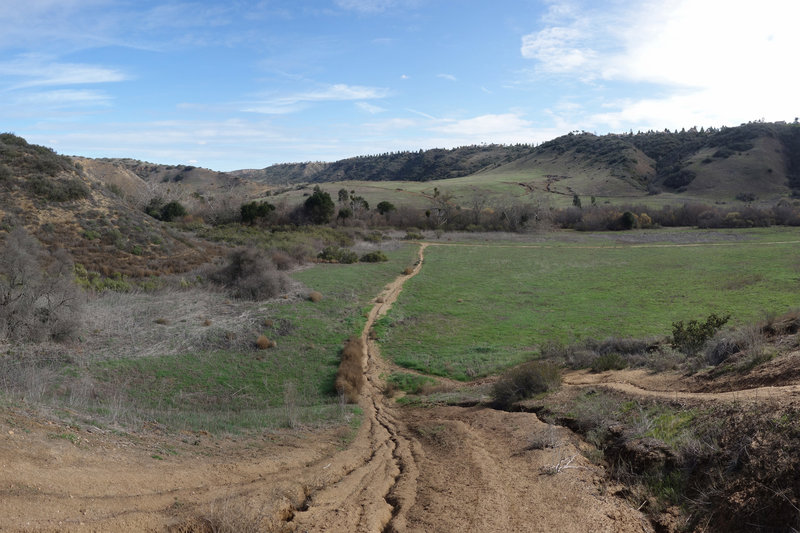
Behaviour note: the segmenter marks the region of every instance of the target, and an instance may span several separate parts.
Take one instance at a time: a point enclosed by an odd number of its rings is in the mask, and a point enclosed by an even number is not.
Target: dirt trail
[[[588,370],[567,373],[562,380],[565,385],[580,387],[599,387],[613,390],[636,396],[641,396],[653,398],[710,402],[742,402],[746,403],[772,401],[783,401],[795,399],[800,399],[800,384],[777,386],[767,386],[721,392],[690,392],[678,390],[676,380],[662,377],[663,383],[661,384],[643,371],[616,371],[592,374]]]
[[[453,407],[396,410],[382,394],[382,375],[394,370],[379,354],[378,347],[369,334],[374,321],[387,312],[408,279],[420,272],[427,244],[422,244],[414,271],[390,284],[376,300],[362,335],[366,343],[365,371],[367,382],[362,398],[369,445],[374,451],[369,460],[353,474],[311,496],[308,510],[297,515],[294,521],[300,528],[318,531],[472,531],[495,532],[520,531],[647,531],[646,521],[621,499],[600,493],[600,479],[597,472],[570,441],[567,430],[559,429],[551,450],[530,450],[529,442],[538,434],[557,431],[530,414],[500,412],[485,408],[464,409]],[[542,474],[564,466],[563,470],[553,475]],[[364,446],[360,438],[355,447]]]
[[[367,380],[359,402],[364,412],[362,424],[353,442],[342,450],[336,432],[303,432],[268,436],[261,440],[210,439],[189,434],[183,439],[152,434],[124,437],[105,431],[89,433],[68,426],[39,421],[11,408],[0,421],[0,531],[151,531],[204,532],[221,523],[238,530],[362,532],[499,531],[649,531],[646,520],[625,502],[602,489],[602,473],[580,454],[581,442],[569,431],[542,423],[534,414],[501,412],[486,408],[449,407],[401,409],[382,394],[382,375],[394,369],[380,357],[377,344],[369,337],[372,325],[395,301],[405,282],[420,271],[426,244],[422,244],[414,271],[391,282],[377,297],[361,336],[365,339],[364,369]],[[529,444],[545,439],[549,444],[543,449]]]

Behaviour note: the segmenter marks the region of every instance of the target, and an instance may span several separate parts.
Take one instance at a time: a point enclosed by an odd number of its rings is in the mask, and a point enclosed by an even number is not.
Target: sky
[[[0,131],[11,132],[63,154],[93,157],[127,157],[165,164],[185,164],[225,171],[287,162],[332,161],[352,156],[487,143],[540,143],[575,130],[599,133],[729,126],[757,120],[791,121],[800,114],[800,69],[795,58],[800,49],[800,2],[794,0],[327,0],[1,0],[0,5]]]

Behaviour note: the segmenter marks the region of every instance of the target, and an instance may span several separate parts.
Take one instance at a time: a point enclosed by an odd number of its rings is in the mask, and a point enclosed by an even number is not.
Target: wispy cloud
[[[335,0],[335,4],[342,9],[351,10],[363,13],[380,13],[394,8],[413,7],[419,4],[420,0]]]
[[[356,102],[356,106],[360,109],[368,113],[373,114],[378,114],[387,110],[379,106],[374,105],[367,102],[360,101]]]
[[[454,82],[458,81],[457,80],[457,79],[454,75],[445,73],[444,73],[437,74],[437,77],[440,78]]]
[[[107,94],[103,92],[88,90],[56,90],[54,91],[36,92],[28,93],[17,96],[14,100],[16,105],[56,108],[79,106],[98,106],[105,107],[110,105],[112,98]]]
[[[45,86],[76,85],[116,82],[125,80],[129,78],[126,74],[116,69],[95,65],[71,63],[61,63],[37,56],[24,56],[11,61],[0,62],[0,76],[18,80],[10,85],[10,89]]]
[[[270,114],[285,114],[300,110],[308,103],[331,101],[353,101],[379,99],[387,97],[391,92],[385,88],[340,84],[335,84],[317,90],[264,99],[246,107],[243,111]]]

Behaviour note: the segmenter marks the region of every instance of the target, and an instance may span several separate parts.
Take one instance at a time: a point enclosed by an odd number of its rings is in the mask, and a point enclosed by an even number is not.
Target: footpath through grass
[[[587,338],[603,339],[612,336],[669,336],[673,321],[703,318],[712,312],[731,315],[732,325],[761,317],[765,312],[783,312],[796,305],[800,272],[800,244],[765,244],[771,240],[787,241],[800,239],[800,232],[781,229],[773,234],[765,231],[741,232],[741,241],[730,241],[730,231],[719,232],[721,247],[707,241],[703,246],[670,247],[632,242],[600,244],[590,233],[584,237],[591,245],[550,243],[543,247],[500,246],[490,243],[427,247],[422,272],[407,282],[391,312],[377,324],[383,354],[400,365],[428,373],[465,380],[494,373],[537,355],[540,344],[550,341],[571,342]],[[704,240],[715,234],[704,230]]]
[[[98,408],[99,415],[157,421],[173,429],[205,430],[215,432],[287,425],[321,425],[340,421],[343,414],[352,410],[338,405],[333,385],[339,361],[339,350],[348,336],[360,333],[365,321],[364,314],[372,299],[409,264],[415,260],[416,246],[404,245],[397,250],[385,252],[390,261],[382,263],[342,265],[321,263],[293,275],[311,290],[322,292],[323,299],[315,303],[307,300],[295,302],[276,300],[255,304],[258,320],[251,333],[253,348],[213,350],[183,354],[97,362],[89,369],[96,380],[115,390],[116,400]],[[256,350],[254,344],[257,334],[263,334],[277,342],[277,346],[264,350]]]

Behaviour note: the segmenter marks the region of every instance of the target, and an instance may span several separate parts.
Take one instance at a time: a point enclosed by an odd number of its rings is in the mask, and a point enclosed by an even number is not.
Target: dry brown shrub
[[[413,272],[413,267],[409,267],[411,266],[404,268],[403,273],[405,275],[411,275]]]
[[[308,296],[309,300],[315,303],[318,302],[322,300],[323,296],[320,292],[316,291],[311,291]]]
[[[170,321],[168,319],[161,317],[154,320],[155,323],[161,325],[169,325],[170,323]]]
[[[341,352],[341,359],[335,382],[336,390],[346,398],[349,403],[357,403],[359,395],[363,387],[365,380],[363,372],[363,366],[364,344],[362,338],[353,336],[347,340]]]
[[[264,322],[264,326],[267,327],[273,327],[274,323],[275,322],[271,319],[265,319]]]
[[[265,335],[261,335],[257,338],[256,342],[256,346],[260,349],[266,349],[270,347],[271,346],[271,342]]]
[[[213,322],[209,319],[205,319],[203,323],[203,326],[210,326],[212,323]]]
[[[273,250],[271,253],[271,258],[277,269],[283,271],[291,270],[293,268],[298,264],[294,257],[282,250]]]

